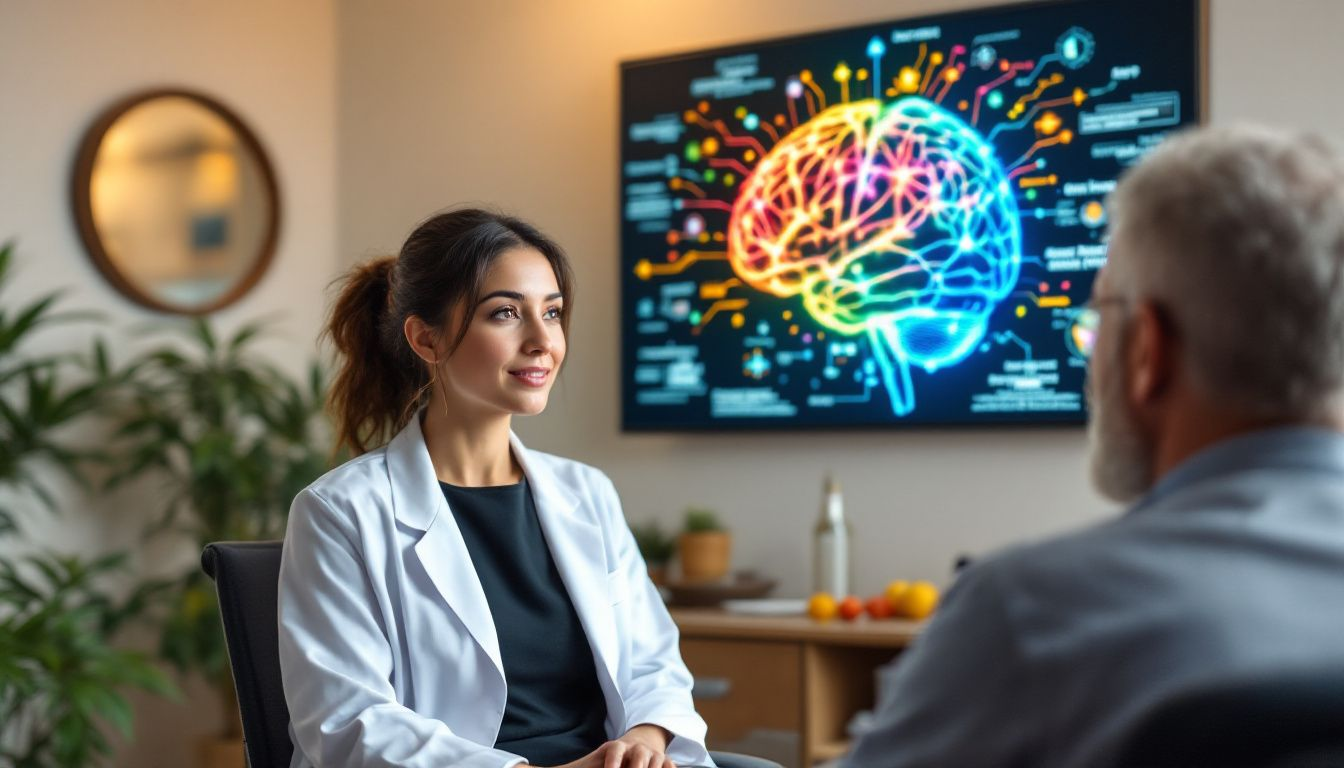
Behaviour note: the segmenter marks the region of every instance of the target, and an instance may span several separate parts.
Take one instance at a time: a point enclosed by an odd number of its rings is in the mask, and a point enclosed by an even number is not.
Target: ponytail
[[[341,359],[327,401],[328,410],[333,415],[337,452],[344,447],[356,456],[382,444],[405,425],[416,408],[428,375],[401,338],[402,330],[391,305],[393,272],[397,262],[396,256],[385,256],[371,260],[352,269],[342,280],[344,284],[331,312],[324,334],[330,338]]]

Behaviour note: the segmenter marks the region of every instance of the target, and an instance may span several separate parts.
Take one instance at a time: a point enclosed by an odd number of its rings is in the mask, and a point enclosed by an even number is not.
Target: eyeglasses
[[[1128,303],[1129,299],[1121,296],[1108,296],[1093,298],[1073,316],[1069,332],[1073,346],[1084,359],[1090,359],[1095,349],[1100,330],[1101,316],[1100,307],[1112,303]]]

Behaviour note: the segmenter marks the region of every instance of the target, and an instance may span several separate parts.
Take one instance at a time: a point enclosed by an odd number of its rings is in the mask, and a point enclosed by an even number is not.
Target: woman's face
[[[454,338],[466,311],[470,313],[471,323],[459,346],[440,367],[450,412],[467,413],[534,414],[542,412],[567,348],[561,321],[564,308],[554,269],[544,255],[530,246],[519,246],[498,255],[486,276],[478,306],[461,310],[448,338]]]

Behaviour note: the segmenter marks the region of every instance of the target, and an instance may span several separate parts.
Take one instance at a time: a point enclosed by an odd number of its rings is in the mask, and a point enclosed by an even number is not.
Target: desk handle
[[[692,699],[707,700],[716,700],[726,698],[731,691],[732,686],[731,679],[720,677],[693,677]]]

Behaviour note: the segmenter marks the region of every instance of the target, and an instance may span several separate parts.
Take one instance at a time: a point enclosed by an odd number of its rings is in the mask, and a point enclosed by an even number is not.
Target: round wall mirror
[[[129,97],[106,110],[83,138],[72,183],[74,212],[81,238],[97,267],[123,295],[158,311],[197,315],[223,308],[244,296],[262,276],[273,254],[279,223],[278,191],[272,168],[257,138],[234,113],[212,98],[182,90],[158,90]]]

